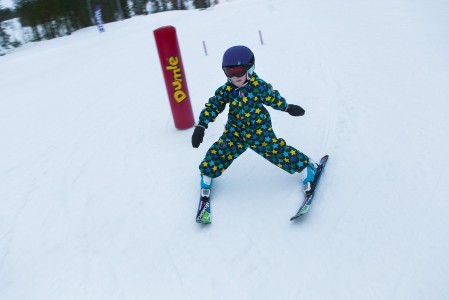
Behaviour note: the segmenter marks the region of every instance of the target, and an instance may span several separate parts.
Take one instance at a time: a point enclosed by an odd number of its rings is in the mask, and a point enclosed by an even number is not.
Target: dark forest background
[[[143,15],[171,10],[200,9],[204,9],[212,6],[218,3],[218,0],[14,0],[15,8],[4,8],[0,6],[0,48],[6,49],[20,46],[21,43],[8,35],[6,21],[17,18],[22,27],[26,27],[31,28],[31,36],[30,41],[37,41],[51,39],[65,35],[69,35],[73,32],[82,28],[88,27],[96,24],[94,16],[94,7],[101,4],[102,19],[104,23],[112,22],[130,18],[134,16]]]

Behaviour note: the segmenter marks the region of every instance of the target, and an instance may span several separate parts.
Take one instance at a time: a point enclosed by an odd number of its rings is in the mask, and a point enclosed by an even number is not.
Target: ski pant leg
[[[212,178],[219,177],[232,163],[236,158],[246,151],[248,145],[241,139],[240,134],[234,127],[227,125],[221,137],[209,149],[199,167],[201,173]]]
[[[277,138],[270,125],[265,125],[255,131],[249,136],[247,136],[247,141],[250,145],[250,148],[278,167],[292,174],[298,172],[300,172],[307,166],[309,158],[305,154],[291,146],[288,145],[283,138]]]

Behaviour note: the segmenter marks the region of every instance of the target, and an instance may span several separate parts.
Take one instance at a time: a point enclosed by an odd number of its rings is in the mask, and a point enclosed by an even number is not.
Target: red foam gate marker
[[[195,124],[188,88],[177,37],[175,27],[171,26],[164,26],[153,31],[155,39],[166,87],[176,129],[185,129],[191,127]]]

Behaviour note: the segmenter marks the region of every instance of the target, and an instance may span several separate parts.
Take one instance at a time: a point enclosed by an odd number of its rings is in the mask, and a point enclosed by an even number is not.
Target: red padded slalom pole
[[[175,27],[171,26],[164,26],[153,31],[157,47],[162,70],[165,82],[170,104],[176,129],[185,129],[193,126],[195,123],[184,69],[178,42]]]

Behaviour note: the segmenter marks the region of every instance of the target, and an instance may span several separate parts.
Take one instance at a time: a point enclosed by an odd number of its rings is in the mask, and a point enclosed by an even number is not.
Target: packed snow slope
[[[449,299],[449,143],[447,135],[449,128],[449,2],[441,0],[417,1],[232,0],[203,11],[179,11],[155,14],[106,25],[106,32],[100,35],[94,26],[77,32],[71,36],[24,46],[0,59],[0,299],[20,300],[200,299]],[[318,193],[309,214],[297,222],[289,222],[302,200],[300,176],[287,174],[248,149],[213,185],[212,224],[205,227],[194,222],[200,190],[198,166],[209,146],[219,137],[226,121],[226,111],[207,129],[204,143],[196,150],[190,144],[192,129],[178,131],[174,127],[152,31],[167,24],[177,28],[193,108],[196,118],[206,101],[225,80],[220,67],[222,53],[232,45],[243,44],[252,48],[256,56],[256,71],[289,101],[305,108],[305,117],[296,117],[270,109],[276,134],[317,161],[324,153],[331,156]],[[205,40],[209,55],[205,57],[201,43]],[[262,31],[265,44],[260,46],[258,31]]]

